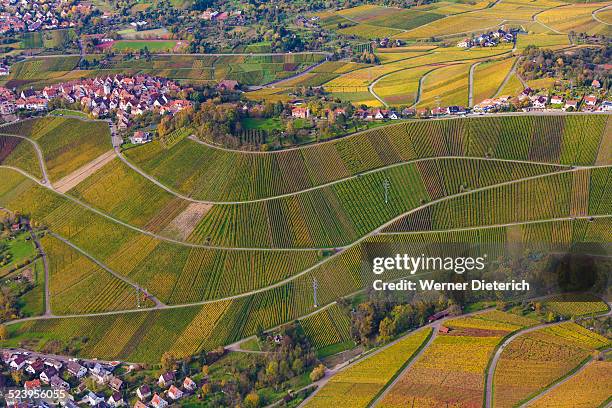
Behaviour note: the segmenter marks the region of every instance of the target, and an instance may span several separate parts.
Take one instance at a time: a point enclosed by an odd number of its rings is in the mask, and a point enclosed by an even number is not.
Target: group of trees
[[[522,62],[518,68],[518,74],[526,80],[530,80],[542,78],[556,78],[571,81],[574,86],[590,86],[593,80],[599,80],[603,88],[607,89],[609,85],[609,70],[602,68],[605,64],[612,64],[612,48],[609,44],[601,48],[584,47],[569,51],[554,51],[547,49],[543,49],[530,45],[523,52]]]
[[[201,370],[207,380],[200,390],[200,397],[205,399],[211,406],[230,406],[255,407],[262,406],[272,401],[264,401],[257,392],[264,388],[271,388],[277,391],[283,389],[283,384],[295,377],[311,371],[317,361],[316,356],[307,339],[294,323],[281,327],[279,334],[272,339],[260,333],[260,343],[266,344],[266,353],[258,354],[243,354],[241,359],[225,359],[219,362],[222,366],[223,375],[212,374],[212,370],[209,366],[212,361],[206,358],[201,361]],[[164,357],[161,362],[165,369],[178,368],[170,357]]]
[[[436,312],[450,308],[452,314],[461,314],[460,306],[448,300],[446,296],[442,295],[436,300],[423,298],[417,300],[399,299],[378,293],[371,293],[368,300],[358,304],[352,314],[351,329],[352,336],[363,345],[370,346],[387,342],[396,336],[408,330],[425,324],[428,317]]]

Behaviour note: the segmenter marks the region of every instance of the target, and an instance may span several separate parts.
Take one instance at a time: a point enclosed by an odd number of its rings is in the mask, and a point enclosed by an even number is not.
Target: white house
[[[111,396],[110,396],[107,402],[107,403],[113,407],[119,407],[125,405],[125,403],[122,396],[120,392],[116,392]]]
[[[137,389],[137,392],[136,392],[139,399],[142,400],[148,399],[151,395],[151,391],[149,386],[147,385],[143,385]]]
[[[89,404],[91,406],[95,406],[103,402],[104,402],[104,398],[98,396],[92,392],[90,391],[85,397],[84,399],[85,403]]]
[[[154,394],[154,395],[150,403],[152,407],[157,408],[165,408],[168,406],[168,402],[166,401],[157,394]]]
[[[79,379],[86,375],[87,373],[87,369],[76,362],[72,361],[67,363],[66,368],[68,373],[74,377],[78,378]]]
[[[562,104],[564,100],[563,101],[563,97],[556,95],[555,95],[551,97],[550,103],[555,105],[560,104]]]
[[[20,370],[25,366],[26,362],[26,357],[20,355],[13,359],[10,363],[10,368],[14,370]]]
[[[597,103],[597,97],[593,95],[589,95],[584,98],[584,101],[587,106],[595,106]]]
[[[158,383],[160,387],[166,387],[173,383],[175,377],[173,372],[167,372],[159,376],[159,378]]]
[[[601,111],[608,112],[612,111],[612,102],[610,101],[604,101],[600,106],[599,110]]]
[[[177,400],[183,397],[183,392],[175,386],[173,384],[169,389],[167,394],[169,398],[174,399],[172,400]]]

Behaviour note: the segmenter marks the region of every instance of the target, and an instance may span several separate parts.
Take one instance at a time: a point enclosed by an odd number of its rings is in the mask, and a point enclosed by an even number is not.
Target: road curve
[[[51,186],[50,181],[47,171],[46,164],[44,160],[44,156],[42,150],[37,142],[27,137],[21,135],[4,133],[0,133],[0,136],[13,137],[26,140],[32,144],[36,152],[38,158],[39,164],[43,178],[41,181],[41,183],[47,186]]]
[[[540,325],[530,327],[516,332],[502,343],[496,352],[492,359],[487,373],[485,391],[485,408],[493,408],[493,382],[496,366],[505,348],[514,340],[518,337],[528,333],[548,327],[551,327],[568,322],[566,321],[560,321],[560,322],[540,324]],[[612,307],[606,312],[597,316],[601,316],[612,315]],[[527,403],[531,402],[538,398],[541,394],[538,395],[520,406],[522,407],[527,406]],[[556,386],[561,384],[556,384]],[[609,307],[610,303],[608,303]]]

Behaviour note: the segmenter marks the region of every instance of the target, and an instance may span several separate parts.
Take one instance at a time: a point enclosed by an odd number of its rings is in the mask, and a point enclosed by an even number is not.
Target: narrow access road
[[[376,84],[385,77],[391,74],[389,74],[381,76],[374,81],[368,85],[368,90],[384,107],[388,107],[388,105],[373,89]]]
[[[0,136],[14,137],[26,140],[33,145],[36,152],[38,158],[39,164],[43,178],[40,183],[48,187],[51,186],[42,150],[36,141],[24,136],[14,134],[0,133]]]
[[[55,238],[66,244],[112,275],[116,278],[128,284],[134,288],[145,294],[147,297],[153,301],[155,305],[154,309],[159,309],[167,307],[165,304],[160,301],[154,296],[146,291],[142,286],[128,278],[116,272],[101,262],[79,247],[75,245],[71,242],[61,236],[49,231],[48,233]]]
[[[470,66],[468,84],[468,107],[472,107],[473,105],[473,98],[474,78],[474,74],[476,67],[483,61],[481,61],[474,63]]]
[[[50,292],[49,285],[50,287],[50,278],[48,262],[46,254],[37,236],[32,229],[30,224],[28,224],[28,231],[36,247],[41,255],[44,271],[44,288],[45,310],[43,317],[52,317],[53,315],[51,307]]]
[[[609,9],[611,6],[612,8],[612,4],[592,11],[592,18],[602,24],[607,25],[612,25],[612,24],[604,21],[597,17],[597,13]]]

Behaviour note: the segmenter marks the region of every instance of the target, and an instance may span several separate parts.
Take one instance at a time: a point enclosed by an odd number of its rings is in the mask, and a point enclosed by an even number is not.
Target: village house
[[[13,370],[17,371],[22,369],[25,366],[26,362],[26,357],[22,355],[19,355],[16,357],[10,362],[9,367]]]
[[[144,400],[148,399],[151,395],[151,391],[149,386],[145,384],[139,387],[136,392],[138,397],[140,400]]]
[[[118,407],[126,405],[125,404],[122,394],[118,392],[114,392],[109,398],[107,402],[110,406],[114,407]]]
[[[301,118],[305,119],[310,117],[310,110],[309,108],[299,107],[294,107],[291,112],[291,116],[295,118]]]
[[[99,404],[104,402],[104,398],[99,396],[94,393],[90,391],[89,391],[87,395],[85,396],[84,401],[86,403],[93,407],[93,406],[97,406]]]
[[[79,379],[86,375],[87,373],[87,369],[79,364],[79,363],[72,361],[71,361],[66,364],[66,369],[67,371],[70,375]]]
[[[90,368],[90,372],[92,377],[97,383],[102,384],[106,383],[109,379],[110,373],[105,369],[98,363],[96,363],[93,368]]]
[[[38,359],[33,362],[27,365],[26,369],[24,370],[31,375],[35,375],[43,371],[45,367],[43,361],[39,359]]]
[[[168,406],[168,402],[166,401],[160,396],[156,393],[153,397],[151,401],[151,406],[155,408],[165,408]]]
[[[611,112],[612,110],[612,101],[606,101],[602,102],[599,108],[600,111],[605,112]]]
[[[551,98],[550,103],[554,105],[558,105],[563,103],[564,101],[563,97],[557,95],[553,95]]]
[[[239,85],[238,81],[225,79],[225,80],[220,81],[217,85],[217,89],[221,91],[234,91],[238,89]]]
[[[33,379],[35,380],[25,381],[24,384],[24,389],[27,390],[40,389],[41,387],[41,383],[39,379]]]
[[[56,375],[51,378],[49,384],[52,388],[68,390],[70,389],[70,385],[56,374]]]
[[[590,107],[594,107],[597,103],[598,98],[594,95],[589,95],[584,98],[585,105]]]
[[[146,406],[143,402],[140,401],[137,401],[134,406],[133,408],[147,408],[147,404]]]
[[[173,385],[171,385],[167,393],[168,397],[172,399],[173,400],[177,400],[183,397],[183,392],[175,386]]]
[[[51,367],[52,367],[57,371],[59,371],[62,367],[63,366],[62,362],[59,361],[54,359],[46,359],[44,362],[45,365]]]
[[[175,380],[175,376],[173,372],[167,372],[159,376],[158,382],[159,386],[165,388],[172,384]]]
[[[58,374],[57,370],[56,369],[52,367],[48,367],[41,373],[39,377],[42,382],[46,384],[49,384],[52,378]]]
[[[186,377],[183,382],[183,387],[186,391],[193,392],[197,388],[197,384],[189,377]]]
[[[532,106],[537,109],[542,109],[546,107],[547,98],[544,96],[539,96],[537,95],[531,98],[531,100]]]
[[[120,391],[123,385],[123,381],[120,379],[116,377],[112,377],[109,382],[109,385],[111,389],[117,392]]]
[[[573,109],[573,110],[577,110],[578,106],[578,101],[576,100],[567,100],[564,105],[564,110]]]

